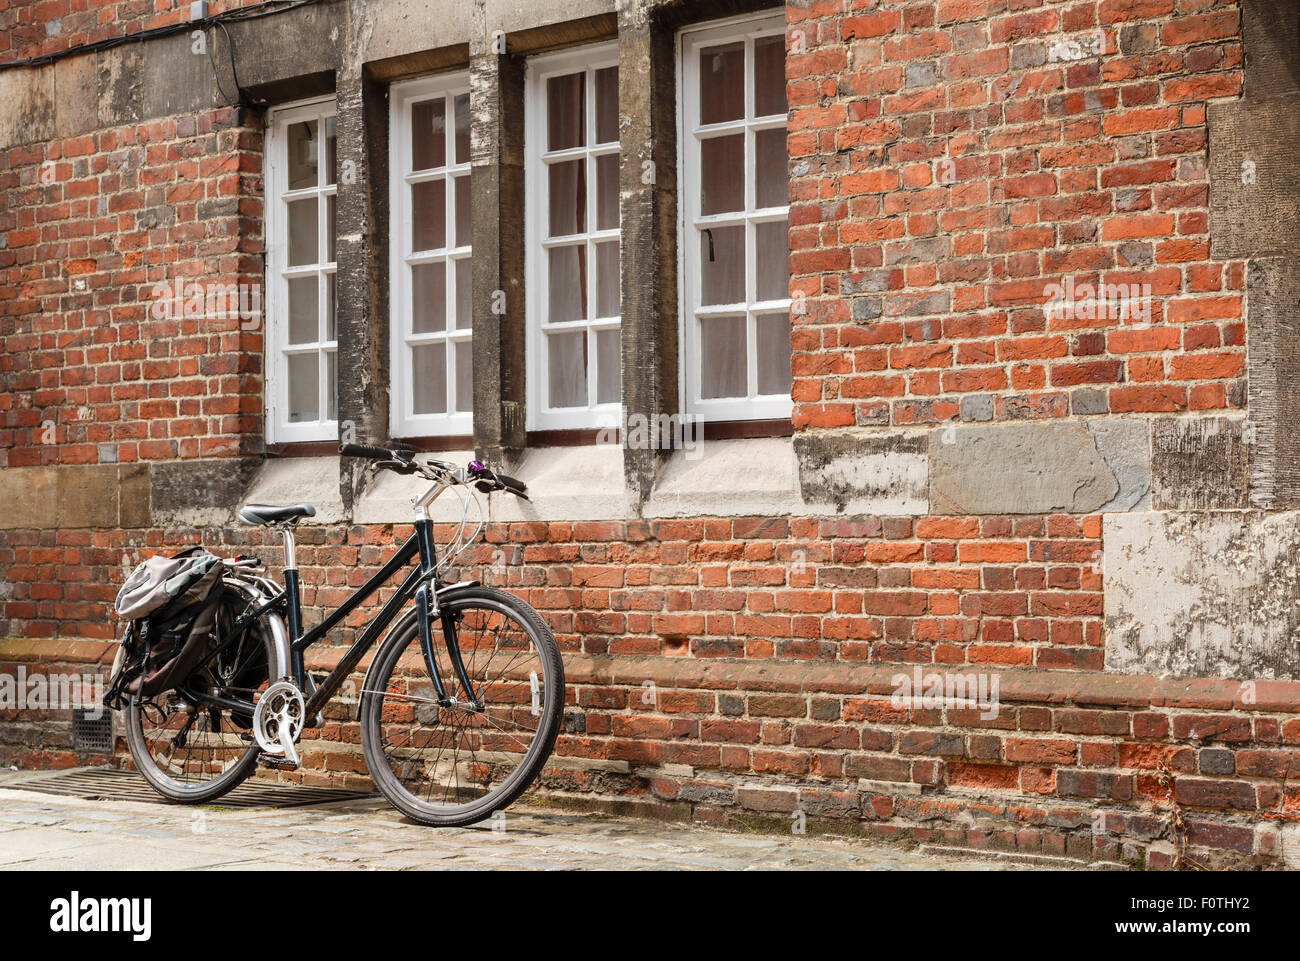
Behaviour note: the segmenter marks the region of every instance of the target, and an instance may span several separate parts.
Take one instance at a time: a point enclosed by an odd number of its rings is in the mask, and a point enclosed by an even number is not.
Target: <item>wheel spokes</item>
[[[522,722],[519,713],[531,711],[545,695],[545,675],[542,658],[526,630],[510,615],[491,607],[466,609],[457,613],[457,641],[471,690],[463,691],[444,646],[435,661],[446,690],[461,693],[465,703],[482,702],[482,710],[439,703],[420,652],[419,634],[413,634],[394,660],[395,668],[384,682],[384,689],[364,692],[379,697],[381,748],[390,769],[407,793],[434,806],[450,807],[486,796],[527,759],[541,725]],[[441,633],[434,633],[435,648],[444,643]]]

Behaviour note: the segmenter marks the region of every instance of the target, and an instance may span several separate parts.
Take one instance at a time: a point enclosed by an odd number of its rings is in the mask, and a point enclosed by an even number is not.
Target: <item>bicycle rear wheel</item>
[[[266,616],[248,628],[242,640],[187,679],[180,688],[138,701],[133,698],[122,712],[128,748],[136,768],[157,792],[170,800],[189,803],[208,802],[230,791],[248,777],[255,769],[258,748],[251,734],[251,713],[233,709],[197,706],[197,699],[186,697],[185,689],[213,691],[241,700],[254,701],[272,677],[278,677],[277,657]],[[214,636],[223,638],[242,612],[258,604],[253,595],[227,580],[217,616]]]
[[[440,600],[443,611],[455,622],[457,644],[472,691],[462,690],[451,664],[440,619],[431,624],[438,674],[447,694],[457,700],[457,706],[440,706],[423,655],[415,616],[408,616],[383,643],[367,676],[360,707],[365,758],[375,785],[395,807],[414,820],[434,826],[458,826],[477,822],[506,807],[528,788],[547,761],[559,729],[564,705],[564,678],[559,649],[549,628],[533,609],[511,594],[477,586]]]

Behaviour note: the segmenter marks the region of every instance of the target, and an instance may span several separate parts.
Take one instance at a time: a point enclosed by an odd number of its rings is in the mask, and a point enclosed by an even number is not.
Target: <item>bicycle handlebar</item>
[[[495,473],[477,460],[471,460],[467,468],[463,471],[453,465],[440,462],[421,464],[413,460],[416,451],[405,448],[389,449],[367,444],[346,443],[339,446],[340,456],[364,458],[377,461],[376,466],[405,474],[420,472],[430,476],[430,469],[440,471],[442,476],[455,483],[465,484],[473,481],[478,490],[487,494],[501,489],[525,500],[529,500],[526,484],[522,481],[504,474]]]

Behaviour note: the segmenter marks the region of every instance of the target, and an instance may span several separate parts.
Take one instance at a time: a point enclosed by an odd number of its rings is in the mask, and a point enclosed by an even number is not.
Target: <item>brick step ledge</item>
[[[899,674],[913,678],[918,667],[923,675],[997,675],[1000,702],[1131,709],[1154,708],[1229,710],[1300,714],[1300,680],[1184,678],[1113,674],[1100,671],[999,670],[982,664],[882,664],[796,660],[709,659],[686,657],[570,654],[565,657],[566,681],[572,685],[641,687],[648,681],[661,688],[877,697],[889,697],[896,691]],[[116,642],[90,639],[0,638],[0,661],[19,663],[101,663],[107,669],[115,652]],[[344,654],[343,647],[328,647],[309,652],[309,669],[328,672]]]

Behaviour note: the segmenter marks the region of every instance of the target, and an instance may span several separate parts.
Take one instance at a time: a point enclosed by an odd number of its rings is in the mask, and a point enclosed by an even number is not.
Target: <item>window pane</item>
[[[337,244],[336,217],[336,198],[333,194],[326,197],[327,237],[327,251],[326,262],[333,263],[337,260],[336,248]]]
[[[755,135],[756,203],[757,208],[772,207],[783,207],[788,205],[788,179],[787,136],[784,127],[772,130],[758,131]]]
[[[336,352],[332,350],[326,353],[327,378],[326,413],[326,420],[337,420],[337,375]]]
[[[619,182],[620,159],[618,154],[609,154],[596,158],[596,176],[597,180],[596,201],[596,230],[617,229],[620,222],[619,203],[620,199]]]
[[[786,220],[755,224],[756,270],[756,299],[760,301],[786,299],[789,295],[789,275],[788,226]]]
[[[586,231],[586,160],[580,159],[549,165],[549,236],[556,237],[579,233]]]
[[[618,72],[616,66],[597,70],[594,76],[596,107],[596,142],[601,143],[618,142],[619,136]]]
[[[471,342],[457,342],[454,347],[455,352],[456,382],[456,410],[464,412],[471,412],[473,408],[473,371],[472,348]]]
[[[604,318],[620,316],[621,293],[620,274],[620,244],[616,241],[595,244],[596,296],[596,317]]]
[[[337,293],[336,275],[331,273],[326,277],[326,295],[327,299],[326,310],[326,341],[335,341],[337,337],[337,305],[336,301]]]
[[[289,320],[289,344],[293,345],[316,342],[318,335],[318,277],[314,276],[295,278],[288,281]]]
[[[413,413],[418,414],[439,414],[446,413],[447,396],[446,369],[446,344],[442,342],[412,346],[413,374]]]
[[[741,226],[728,227],[717,227],[701,231],[701,272],[702,304],[707,305],[745,303],[745,228]]]
[[[445,97],[412,104],[412,171],[443,167],[446,161],[446,110]]]
[[[288,386],[289,408],[288,419],[289,423],[311,422],[319,419],[319,355],[314,351],[289,355],[287,359],[288,367]]]
[[[470,160],[470,119],[469,94],[462,94],[455,97],[454,101],[455,125],[455,164],[468,164]]]
[[[790,319],[788,314],[758,315],[756,322],[757,390],[758,394],[776,394],[789,395],[792,381],[791,372]]]
[[[455,326],[460,329],[469,329],[472,325],[472,262],[468,257],[454,261],[455,281]]]
[[[325,169],[325,184],[333,184],[337,182],[337,116],[329,116],[325,121],[326,164]]]
[[[318,248],[318,201],[314,195],[304,199],[288,202],[288,267],[317,264]]]
[[[461,176],[454,179],[455,196],[454,197],[456,229],[455,245],[460,246],[467,246],[471,244],[471,234],[472,226],[471,217],[470,180],[469,176]]]
[[[621,364],[620,333],[618,329],[596,331],[597,375],[597,403],[618,403],[621,398]]]
[[[549,406],[553,408],[587,406],[587,337],[586,330],[547,335],[549,378]]]
[[[548,150],[559,150],[585,145],[585,73],[578,73],[549,78],[547,82],[547,106]]]
[[[701,144],[701,208],[703,215],[707,215],[745,210],[745,194],[744,133],[703,140]]]
[[[412,303],[411,307],[412,331],[417,334],[439,332],[445,329],[446,319],[446,265],[440,261],[436,263],[413,265],[411,269],[412,285]]]
[[[549,251],[549,301],[548,320],[553,323],[583,319],[587,317],[586,266],[586,249],[585,244],[555,248]]]
[[[741,40],[723,45],[704,48],[700,53],[700,124],[707,124],[741,119],[744,115],[744,45]]]
[[[747,393],[746,321],[744,316],[734,317],[713,317],[701,319],[701,368],[700,373],[701,397],[706,399],[719,398],[746,397]]]
[[[445,181],[441,180],[418,183],[412,186],[412,206],[413,232],[412,249],[416,251],[440,249],[444,246],[446,235]]]
[[[318,164],[317,122],[315,119],[290,124],[287,131],[288,149],[288,186],[290,190],[314,187],[318,185],[317,163]]]
[[[757,39],[754,44],[755,70],[755,116],[783,114],[787,113],[785,66],[785,36],[773,36]]]

